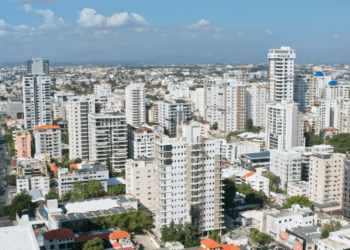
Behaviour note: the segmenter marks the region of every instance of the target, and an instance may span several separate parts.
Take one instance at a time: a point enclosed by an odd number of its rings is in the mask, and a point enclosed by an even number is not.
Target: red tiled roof
[[[100,234],[92,235],[77,237],[75,238],[75,242],[86,242],[93,239],[97,237],[103,240],[109,240],[109,235],[111,234],[107,233],[103,233],[105,234]]]
[[[55,175],[57,172],[57,167],[54,165],[50,165],[50,170],[54,172]]]
[[[214,240],[210,238],[206,238],[208,239],[205,239],[199,242],[209,249],[215,248],[219,248],[222,246]]]
[[[116,241],[111,245],[114,247],[120,247],[121,245]]]
[[[46,125],[44,126],[38,126],[33,129],[38,130],[53,129],[57,129],[61,128],[57,125]]]
[[[118,239],[130,237],[130,234],[128,232],[124,231],[119,231],[115,232],[109,235],[109,238],[113,240]]]
[[[7,121],[8,122],[12,120],[12,118],[8,118]]]
[[[249,173],[241,177],[243,178],[241,179],[245,179],[255,174],[254,172],[249,172]]]
[[[80,163],[72,163],[74,164],[70,164],[70,167],[76,170],[78,169],[78,164]]]
[[[36,237],[37,236],[40,236],[40,232],[35,232]]]
[[[223,245],[221,246],[221,250],[239,250],[241,249],[234,245],[229,244],[231,245]]]
[[[17,166],[17,162],[13,162],[12,161],[11,166]]]
[[[43,236],[46,240],[51,239],[61,239],[74,238],[75,236],[75,235],[71,229],[61,228],[63,229],[60,229],[52,230],[43,234]]]

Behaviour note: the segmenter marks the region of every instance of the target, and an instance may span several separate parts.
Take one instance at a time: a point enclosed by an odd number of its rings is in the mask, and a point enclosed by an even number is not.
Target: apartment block
[[[340,153],[320,152],[315,152],[310,158],[310,178],[309,176],[310,192],[309,197],[311,201],[320,204],[329,204],[332,202],[337,202],[342,205],[343,195],[344,171],[344,163],[345,155]]]
[[[23,77],[23,103],[24,111],[25,129],[34,129],[34,127],[41,125],[41,126],[48,125],[52,123],[51,119],[51,115],[52,109],[51,110],[50,85],[50,76],[35,75]]]
[[[145,101],[146,103],[145,95],[145,91],[143,86],[142,83],[131,83],[131,84],[127,86],[125,90],[126,108],[126,120],[129,125],[135,126],[143,124],[146,122],[146,110]]]
[[[164,225],[168,225],[173,221],[177,223],[191,222],[198,232],[205,232],[224,229],[223,216],[223,188],[221,173],[222,165],[220,151],[222,140],[204,138],[200,136],[200,130],[199,126],[183,126],[182,134],[177,138],[170,139],[169,137],[161,134],[156,135],[155,146],[156,191],[156,230],[159,235],[160,230]]]
[[[285,100],[289,102],[293,102],[293,93],[294,71],[294,60],[296,57],[295,51],[289,47],[281,47],[281,49],[270,49],[268,54],[269,64],[268,74],[269,76],[269,100],[279,102]]]
[[[292,197],[293,196],[303,196],[308,197],[309,195],[309,183],[304,181],[299,181],[301,182],[296,182],[288,183],[287,186],[287,194]]]
[[[156,125],[155,126],[143,125],[139,127],[129,126],[128,127],[128,159],[136,159],[141,157],[152,158],[154,157],[154,143],[155,135],[159,133],[164,133],[164,127]]]
[[[22,158],[31,157],[31,144],[32,138],[30,133],[26,130],[22,131],[14,131],[15,133],[14,139],[15,145],[16,157],[18,158]]]
[[[336,108],[338,104],[338,101],[334,99],[327,100],[325,99],[320,99],[322,100],[318,100],[311,102],[308,108],[309,113],[317,115],[320,117],[320,127],[323,128],[334,127],[336,119]]]
[[[300,146],[302,145],[302,131],[301,114],[298,110],[298,105],[294,103],[289,103],[283,100],[280,102],[272,102],[267,105],[266,118],[266,124],[265,128],[266,134],[266,146],[267,150],[276,149],[282,150],[283,149],[289,150],[293,147]]]
[[[39,189],[43,195],[44,196],[49,193],[50,189],[50,179],[49,175],[45,174],[40,174],[42,175],[21,175],[17,176],[16,182],[17,188],[17,193],[19,193],[23,190],[27,190],[26,191],[30,190]]]
[[[350,118],[349,120],[350,114],[350,99],[340,99],[338,102],[338,104],[335,109],[335,117],[336,117],[335,121],[334,126],[339,129],[339,133],[350,133]]]
[[[252,119],[253,121],[254,126],[265,126],[266,122],[265,123],[266,115],[266,106],[268,99],[268,89],[259,85],[257,86],[252,86],[247,88],[247,119]]]
[[[19,176],[36,175],[47,174],[47,167],[45,163],[39,161],[39,160],[31,158],[18,158],[17,161],[17,173],[15,173]]]
[[[158,123],[158,104],[155,104],[153,107],[148,110],[148,122],[151,123]]]
[[[281,189],[286,190],[288,183],[293,183],[301,181],[301,164],[302,160],[301,153],[296,151],[288,150],[290,151],[284,150],[270,150],[270,171],[276,175],[280,177],[281,181],[280,186]]]
[[[81,162],[83,163],[72,165],[74,166],[70,166],[75,169],[72,173],[69,173],[67,168],[58,168],[57,173],[58,188],[59,198],[61,195],[66,193],[72,189],[75,182],[80,181],[86,183],[90,180],[100,181],[102,185],[103,191],[107,192],[108,190],[107,182],[109,178],[109,172],[107,168],[103,165],[99,163],[87,162]]]
[[[66,108],[67,102],[54,102],[53,105],[53,114],[54,114],[53,118],[54,120],[58,120],[59,119],[63,121],[67,121],[67,116]]]
[[[61,142],[61,134],[60,127],[57,125],[48,125],[46,126],[38,126],[34,128],[35,144],[36,153],[39,154],[47,154],[51,156],[53,158],[58,158],[62,157]]]
[[[88,126],[89,134],[88,138],[89,144],[89,160],[96,160],[102,163],[106,163],[108,154],[109,154],[112,169],[116,172],[121,172],[125,167],[126,162],[127,158],[127,129],[126,118],[124,113],[116,112],[107,112],[103,111],[102,113],[88,114]]]
[[[227,79],[215,78],[214,80],[210,80],[206,83],[205,88],[205,115],[204,120],[208,121],[211,124],[218,123],[218,129],[224,131],[244,131],[246,126],[247,114],[247,86],[240,82],[231,79]]]
[[[344,180],[343,184],[344,192],[342,205],[342,209],[343,215],[347,217],[348,218],[350,218],[350,161],[349,156],[345,156],[344,167]]]
[[[50,74],[49,69],[49,61],[47,60],[42,60],[42,58],[32,58],[32,60],[28,60],[27,63],[27,71],[29,75],[36,75],[43,74],[48,75]]]
[[[145,209],[150,211],[155,212],[155,199],[156,195],[155,182],[155,166],[152,158],[148,158],[142,157],[143,158],[128,159],[125,167],[126,189],[126,194],[133,194],[139,202],[139,210]]]
[[[72,160],[79,158],[85,160],[89,160],[89,136],[88,115],[91,113],[99,113],[102,108],[103,104],[107,102],[107,98],[104,96],[97,96],[92,95],[88,96],[83,96],[69,97],[68,102],[66,107],[68,124],[69,142],[70,147],[69,154],[69,158]]]
[[[319,98],[318,93],[318,87],[316,77],[312,74],[299,74],[295,76],[294,83],[293,96],[294,102],[298,103],[299,105],[298,107],[300,112],[306,112],[308,106],[310,102],[315,100]]]
[[[112,92],[111,84],[107,83],[98,83],[94,85],[94,89],[93,90],[95,95],[110,95]]]
[[[166,127],[171,137],[172,136],[176,136],[177,132],[177,128],[179,124],[180,125],[182,121],[191,120],[192,118],[191,107],[191,103],[185,101],[181,99],[177,99],[179,100],[170,100],[158,101],[158,123],[162,126]]]

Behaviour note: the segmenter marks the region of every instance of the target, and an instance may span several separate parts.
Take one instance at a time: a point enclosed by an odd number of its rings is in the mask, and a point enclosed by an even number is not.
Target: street
[[[2,155],[2,157],[0,160],[0,184],[2,184],[3,178],[4,178],[4,174],[3,170],[5,166],[8,169],[5,171],[6,175],[10,175],[12,168],[10,165],[10,161],[8,158],[7,147],[5,141],[4,143],[0,143],[0,155]],[[0,207],[4,205],[8,205],[11,201],[9,196],[12,189],[16,189],[16,187],[10,186],[4,187],[0,186]],[[5,139],[4,138],[5,132],[5,128],[1,125],[0,134],[0,141]],[[6,120],[2,118],[1,122],[6,122]]]

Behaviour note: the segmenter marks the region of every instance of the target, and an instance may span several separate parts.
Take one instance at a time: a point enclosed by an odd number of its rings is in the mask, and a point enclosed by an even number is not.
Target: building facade
[[[61,140],[61,134],[60,127],[57,125],[49,125],[45,126],[38,126],[34,128],[35,144],[36,154],[47,154],[51,156],[53,158],[58,158],[62,157]]]
[[[261,127],[265,126],[266,112],[266,106],[268,99],[268,91],[265,87],[259,86],[252,86],[247,88],[247,119],[252,119],[253,121],[254,126],[261,126]]]
[[[125,90],[126,108],[126,120],[129,125],[135,126],[140,125],[146,122],[146,110],[145,101],[146,103],[145,95],[145,91],[143,86],[142,83],[131,83],[131,84],[127,86]]]
[[[16,157],[18,158],[22,158],[31,157],[31,144],[32,138],[30,133],[28,132],[30,131],[14,131],[15,133],[15,145]]]

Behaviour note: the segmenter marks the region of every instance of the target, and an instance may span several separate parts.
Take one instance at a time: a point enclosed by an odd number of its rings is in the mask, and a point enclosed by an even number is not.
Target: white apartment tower
[[[110,95],[112,92],[111,84],[107,83],[98,83],[94,85],[94,94],[97,95]]]
[[[125,90],[126,108],[126,119],[127,123],[133,126],[141,125],[142,124],[146,122],[145,90],[142,84],[143,83],[131,83],[131,84],[127,86]]]
[[[69,142],[70,147],[69,154],[69,158],[72,160],[79,158],[85,160],[89,160],[89,138],[88,115],[91,113],[99,113],[103,102],[107,102],[107,100],[99,96],[83,96],[69,97],[68,102],[66,106],[67,118],[68,122]]]
[[[294,60],[296,56],[294,50],[289,47],[281,47],[281,49],[270,49],[268,54],[269,64],[269,99],[271,101],[278,101],[285,100],[291,102],[293,101],[293,92],[294,70]]]
[[[48,61],[44,61],[40,58],[32,58],[34,60],[28,61],[28,76],[23,77],[23,97],[24,117],[25,129],[34,129],[34,127],[41,125],[47,125],[51,124],[51,114],[52,110],[51,106],[50,89],[50,76],[48,76],[49,70]]]
[[[299,103],[299,111],[304,112],[306,112],[307,107],[311,101],[318,99],[318,90],[317,79],[314,75],[310,74],[300,74],[295,76],[294,85],[293,96],[294,102]]]
[[[244,131],[246,126],[247,114],[247,86],[242,83],[235,80],[230,79],[226,79],[216,78],[216,79],[208,81],[205,86],[205,115],[204,120],[208,121],[211,124],[218,123],[218,129],[224,131]]]
[[[158,123],[166,128],[171,136],[176,136],[177,132],[177,128],[181,123],[183,121],[191,120],[192,116],[191,109],[191,103],[185,101],[181,99],[176,99],[178,100],[170,100],[158,101]]]
[[[50,157],[55,158],[61,158],[62,156],[61,141],[61,131],[59,126],[57,125],[48,125],[46,126],[38,126],[34,128],[35,144],[36,153],[39,154],[50,155]]]
[[[125,115],[124,113],[116,112],[104,112],[100,113],[93,113],[88,115],[88,126],[89,134],[88,138],[89,144],[89,160],[97,160],[102,163],[107,163],[107,155],[109,154],[112,169],[116,172],[120,172],[124,170],[127,158],[127,127]]]
[[[198,231],[203,233],[214,230],[221,230],[225,228],[223,222],[223,188],[221,172],[222,167],[220,150],[222,142],[220,139],[216,140],[207,139],[200,136],[200,126],[189,126],[183,125],[181,137],[171,139],[167,136],[160,134],[156,135],[155,150],[156,192],[156,228],[158,235],[163,225],[169,225],[173,220],[176,224],[181,223],[190,222]]]
[[[302,121],[301,112],[298,111],[298,105],[294,103],[289,103],[283,99],[282,102],[272,102],[266,105],[266,124],[265,128],[266,134],[266,146],[267,150],[276,149],[282,150],[283,149],[289,150],[293,147],[302,146]]]
[[[266,106],[268,99],[268,91],[265,87],[259,86],[252,86],[247,88],[247,119],[252,119],[253,121],[254,126],[265,126],[266,112]]]

